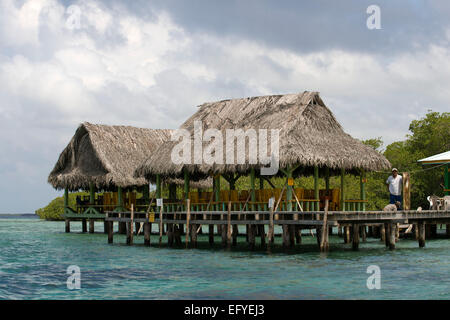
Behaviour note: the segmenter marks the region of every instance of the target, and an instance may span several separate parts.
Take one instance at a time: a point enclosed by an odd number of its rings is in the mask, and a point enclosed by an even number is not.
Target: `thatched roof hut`
[[[202,121],[203,132],[209,128],[215,128],[223,132],[227,129],[279,129],[279,162],[280,168],[300,165],[293,175],[310,173],[313,166],[330,168],[332,173],[336,173],[342,168],[350,172],[356,173],[361,169],[368,171],[379,170],[390,168],[390,163],[383,155],[356,139],[345,133],[333,114],[324,103],[317,92],[304,92],[297,94],[275,95],[238,99],[234,99],[202,104],[197,112],[186,121],[180,128],[188,130],[194,137],[194,121]],[[136,176],[152,177],[157,174],[165,176],[182,176],[184,167],[195,177],[217,173],[225,173],[236,172],[247,173],[252,167],[260,168],[261,164],[249,164],[247,147],[245,164],[236,164],[236,156],[234,164],[175,164],[171,160],[171,151],[178,142],[171,141],[164,144],[137,169]],[[224,141],[224,153],[234,151],[227,150]],[[195,163],[193,151],[192,156],[191,163]],[[203,148],[209,144],[203,142]]]
[[[141,186],[149,183],[145,178],[137,178],[133,176],[135,169],[146,159],[165,141],[169,140],[171,130],[165,129],[146,129],[127,126],[116,126],[92,124],[85,122],[78,127],[75,134],[67,146],[63,151],[48,178],[48,182],[56,189],[68,188],[69,190],[88,189],[91,182],[99,189],[111,189],[117,187]]]

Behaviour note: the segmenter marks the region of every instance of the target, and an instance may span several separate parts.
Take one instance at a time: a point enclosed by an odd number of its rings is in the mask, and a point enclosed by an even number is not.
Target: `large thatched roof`
[[[80,125],[67,147],[62,152],[54,168],[48,178],[48,182],[57,189],[67,188],[71,190],[88,189],[91,182],[99,189],[109,189],[116,186],[127,187],[144,185],[148,183],[145,178],[137,178],[133,176],[135,169],[146,159],[165,141],[169,140],[171,130],[165,129],[145,129],[128,126],[115,126],[91,124],[86,122]]]
[[[194,128],[194,121],[202,121],[204,131],[210,128],[218,129],[224,133],[224,146],[225,144],[225,129],[279,129],[280,153],[280,168],[291,166],[302,165],[295,173],[308,173],[313,166],[328,167],[334,172],[338,169],[343,168],[351,172],[357,172],[360,168],[369,171],[386,169],[390,167],[389,161],[377,151],[345,133],[333,114],[326,106],[317,92],[304,92],[299,94],[276,95],[227,100],[211,103],[206,103],[200,106],[198,111],[179,128],[188,130],[193,138]],[[196,165],[174,164],[171,160],[172,149],[178,142],[170,141],[163,145],[137,169],[136,175],[149,177],[159,174],[171,176],[181,176],[184,167],[194,175],[200,176],[217,173],[234,172],[247,172],[251,167],[260,168],[260,164],[254,165],[248,164],[248,149],[245,164],[213,164],[209,165],[204,162]],[[190,163],[194,163],[194,152]],[[203,143],[204,149],[207,144]]]

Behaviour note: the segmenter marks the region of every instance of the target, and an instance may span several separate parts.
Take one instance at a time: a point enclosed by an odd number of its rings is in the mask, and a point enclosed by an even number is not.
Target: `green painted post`
[[[254,203],[256,200],[255,183],[255,172],[254,168],[251,168],[250,176],[251,190],[251,195],[252,207],[251,205],[252,210],[255,210],[255,206]]]
[[[366,200],[365,185],[365,178],[366,176],[364,170],[362,170],[360,176],[360,196],[361,200]],[[366,207],[364,201],[360,207],[362,211],[365,211]]]
[[[340,195],[341,211],[345,211],[345,203],[344,186],[344,182],[345,170],[343,167],[341,170],[341,186]]]
[[[68,208],[69,204],[69,192],[68,188],[65,188],[64,193],[64,207],[65,209]]]
[[[214,177],[214,190],[216,206],[216,210],[219,211],[220,211],[220,203],[219,205],[220,197],[220,175],[218,175]]]
[[[118,206],[119,208],[123,208],[123,194],[122,187],[119,186],[118,189]]]
[[[94,205],[95,203],[95,190],[94,185],[91,181],[90,186],[90,205]]]
[[[156,177],[156,198],[161,198],[161,179],[159,174],[157,174]]]
[[[326,195],[329,196],[330,194],[330,174],[329,167],[326,167],[325,170],[325,179]]]
[[[319,186],[318,182],[319,176],[319,169],[316,165],[314,168],[314,195],[315,199],[319,199]],[[319,211],[320,207],[318,202],[315,202],[314,208],[316,208],[313,210]]]
[[[449,175],[450,165],[448,164],[443,168],[445,168],[444,179],[444,181],[445,189],[448,190],[450,189],[450,173]],[[450,191],[445,191],[445,195],[450,195]]]
[[[286,189],[286,200],[287,202],[286,211],[292,211],[292,203],[291,201],[293,197],[293,187],[288,184],[287,188]],[[287,178],[288,180],[292,178],[292,172],[293,172],[290,167],[286,170]]]
[[[184,189],[185,199],[189,199],[189,186],[190,188],[189,179],[189,173],[185,168],[184,173]]]

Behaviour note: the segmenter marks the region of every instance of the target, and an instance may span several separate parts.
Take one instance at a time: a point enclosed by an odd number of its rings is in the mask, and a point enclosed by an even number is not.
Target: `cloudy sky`
[[[176,128],[203,102],[250,96],[300,92],[306,90],[318,91],[348,133],[359,139],[382,137],[386,144],[405,138],[410,121],[421,117],[430,109],[441,112],[450,110],[450,1],[366,1],[362,0],[346,1],[194,0],[114,1],[0,0],[0,213],[31,212],[45,205],[58,194],[46,181],[59,155],[81,122],[130,125],[153,128]],[[367,25],[367,6],[378,5],[381,11],[381,29],[368,30]]]

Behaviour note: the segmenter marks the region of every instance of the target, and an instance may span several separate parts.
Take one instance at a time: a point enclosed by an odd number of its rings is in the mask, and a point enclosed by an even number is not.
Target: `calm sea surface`
[[[378,240],[372,239],[360,245],[359,252],[353,252],[349,245],[342,244],[342,239],[334,235],[331,239],[331,252],[322,255],[318,252],[315,240],[304,231],[303,244],[290,253],[279,249],[270,254],[263,250],[251,252],[247,251],[245,243],[241,243],[230,251],[218,247],[210,249],[206,236],[200,237],[199,249],[170,249],[156,246],[148,247],[143,246],[143,236],[135,237],[135,246],[125,246],[125,236],[114,234],[114,244],[108,245],[106,235],[100,232],[93,234],[81,234],[81,222],[72,222],[70,234],[64,233],[64,222],[50,222],[29,218],[0,218],[0,299],[450,299],[450,240],[431,240],[426,243],[426,248],[419,249],[416,241],[400,240],[395,251],[391,252]],[[78,265],[81,271],[81,290],[67,290],[67,268],[71,265]],[[365,284],[369,276],[366,272],[368,265],[378,265],[381,270],[381,289],[369,290]],[[96,223],[96,230],[103,231],[103,223]],[[152,236],[153,245],[158,243],[158,236]]]

